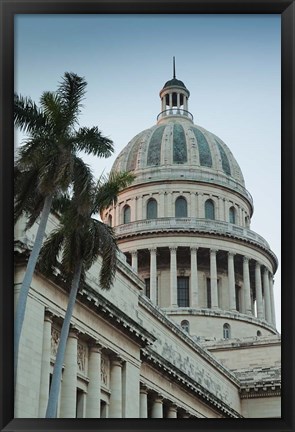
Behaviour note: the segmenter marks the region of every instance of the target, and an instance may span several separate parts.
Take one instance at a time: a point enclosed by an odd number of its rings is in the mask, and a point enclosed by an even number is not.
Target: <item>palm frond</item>
[[[64,238],[64,234],[63,227],[59,227],[59,228],[51,232],[51,233],[42,246],[38,261],[40,270],[46,275],[52,274],[54,269],[58,266],[58,258],[63,246]]]
[[[99,157],[103,157],[107,158],[111,156],[114,150],[113,144],[112,140],[108,138],[103,136],[101,130],[100,132],[97,126],[90,128],[84,127],[80,128],[72,139],[74,145],[77,151],[83,151],[87,154],[92,154]]]
[[[15,224],[22,214],[26,214],[29,218],[26,228],[27,230],[36,221],[40,214],[42,210],[44,203],[44,197],[39,193],[37,188],[38,178],[38,170],[32,168],[31,170],[20,170],[20,167],[15,167],[15,175],[14,186],[15,190],[14,209],[14,222]]]
[[[47,124],[47,119],[45,115],[29,97],[24,97],[20,95],[14,94],[14,125],[24,132],[33,133],[37,129],[42,129],[46,128]]]
[[[85,94],[86,90],[87,83],[83,77],[81,77],[74,73],[70,72],[66,72],[58,88],[57,93],[62,103],[63,109],[63,119],[69,126],[73,126],[77,121],[78,115],[82,106],[81,103]]]
[[[116,271],[117,255],[117,246],[113,229],[107,225],[97,220],[92,219],[92,233],[93,245],[95,245],[95,253],[92,253],[94,259],[90,259],[90,255],[85,263],[86,268],[90,268],[96,258],[98,253],[102,256],[102,264],[99,277],[100,284],[100,288],[104,290],[108,290],[112,287]]]
[[[46,91],[42,93],[40,100],[41,106],[43,109],[43,111],[47,117],[51,127],[55,134],[59,134],[63,132],[67,125],[64,124],[62,114],[62,106],[60,98],[58,94],[55,92]]]
[[[121,190],[129,186],[133,181],[135,177],[133,173],[129,172],[112,172],[109,176],[101,177],[98,182],[95,193],[95,199],[93,212],[96,213],[100,212],[112,204],[117,202],[118,195]]]
[[[74,160],[73,177],[73,192],[74,196],[78,199],[79,203],[78,210],[80,213],[89,214],[91,210],[91,202],[94,186],[94,178],[90,167],[79,157],[75,156]]]

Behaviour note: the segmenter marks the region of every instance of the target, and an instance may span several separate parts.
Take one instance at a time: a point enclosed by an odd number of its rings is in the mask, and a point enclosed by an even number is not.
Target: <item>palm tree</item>
[[[29,259],[19,295],[15,317],[14,346],[15,372],[15,382],[17,367],[19,344],[25,313],[27,298],[37,261],[44,237],[46,226],[52,205],[53,199],[65,192],[71,185],[76,195],[85,193],[89,180],[90,170],[77,153],[81,151],[101,157],[109,157],[113,151],[112,141],[101,134],[97,127],[88,128],[84,127],[76,128],[87,84],[85,80],[73,73],[65,73],[63,78],[56,92],[43,92],[40,101],[40,109],[30,98],[14,95],[14,125],[29,135],[25,144],[19,149],[15,172],[16,176],[15,187],[15,221],[19,218],[21,214],[26,213],[29,217],[27,228],[39,218],[39,223],[34,244]]]
[[[49,395],[46,418],[56,418],[57,405],[62,373],[62,369],[71,319],[79,287],[84,280],[86,272],[100,255],[102,256],[102,265],[100,271],[99,284],[101,289],[109,290],[113,284],[116,268],[116,258],[117,247],[112,227],[104,224],[93,216],[117,200],[117,195],[119,191],[129,185],[135,177],[129,173],[112,173],[109,178],[101,177],[96,186],[92,188],[87,205],[85,200],[82,208],[79,199],[74,195],[72,199],[64,203],[64,211],[61,216],[58,228],[52,232],[44,243],[40,255],[40,270],[46,275],[52,275],[55,268],[59,269],[66,279],[66,284],[71,285],[68,303],[60,337]]]

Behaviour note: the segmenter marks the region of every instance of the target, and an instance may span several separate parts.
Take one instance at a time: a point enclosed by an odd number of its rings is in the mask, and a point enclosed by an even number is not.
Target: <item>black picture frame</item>
[[[21,1],[1,0],[1,95],[0,199],[0,317],[1,321],[0,334],[0,353],[1,357],[0,376],[0,429],[5,432],[16,431],[111,431],[134,430],[138,431],[183,430],[235,431],[240,430],[253,432],[278,430],[287,432],[295,430],[295,403],[294,396],[295,382],[294,378],[295,364],[294,350],[295,340],[294,311],[295,307],[294,296],[295,283],[294,276],[295,261],[294,252],[294,215],[295,153],[294,149],[295,141],[294,131],[295,117],[295,0],[226,0],[202,0],[177,1],[149,0],[136,1],[88,0],[25,0]],[[282,419],[200,419],[196,420],[166,419],[79,419],[14,419],[13,414],[14,397],[13,380],[13,193],[13,163],[14,159],[13,126],[14,60],[13,56],[14,36],[14,14],[37,14],[67,13],[76,14],[106,13],[127,14],[198,14],[202,13],[227,14],[280,14],[282,27],[282,212],[282,315]]]

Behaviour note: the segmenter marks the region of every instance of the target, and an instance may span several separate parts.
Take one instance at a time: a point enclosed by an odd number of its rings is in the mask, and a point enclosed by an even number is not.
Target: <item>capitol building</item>
[[[113,171],[132,171],[136,177],[133,183],[119,194],[117,203],[101,213],[101,219],[115,229],[119,253],[115,282],[111,291],[101,291],[99,285],[100,260],[92,266],[78,295],[67,345],[58,410],[58,418],[194,418],[263,418],[281,417],[281,339],[276,327],[273,279],[278,266],[276,255],[262,236],[250,229],[253,213],[253,199],[246,187],[242,171],[230,149],[218,136],[195,124],[189,105],[190,91],[178,78],[174,77],[165,83],[160,93],[160,111],[155,125],[137,134],[119,154],[113,165]],[[58,272],[49,279],[36,270],[31,286],[21,341],[15,399],[15,417],[44,418],[60,332],[69,295]],[[28,250],[32,245],[37,227],[24,231],[24,220],[16,228],[15,255],[15,295],[17,299],[25,269]],[[48,232],[58,224],[57,217],[52,213],[48,226]]]

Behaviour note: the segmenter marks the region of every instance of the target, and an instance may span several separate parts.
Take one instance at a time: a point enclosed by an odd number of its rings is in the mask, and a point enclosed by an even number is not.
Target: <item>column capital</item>
[[[210,248],[210,254],[215,254],[219,251],[218,250],[217,248]]]
[[[150,248],[149,249],[150,253],[153,254],[151,253],[156,253],[157,252],[157,248],[156,247],[152,247]]]
[[[190,247],[191,252],[193,253],[197,253],[197,252],[199,248],[194,246],[192,247]]]
[[[103,348],[103,346],[100,342],[96,341],[92,341],[94,342],[90,342],[88,345],[90,351],[93,352],[101,353],[101,352]]]
[[[146,385],[142,383],[140,383],[140,393],[148,394],[146,393],[148,393],[148,389],[147,385]]]
[[[249,263],[250,258],[245,256],[243,256],[243,263]]]
[[[164,398],[161,394],[157,393],[154,393],[152,398],[153,398],[154,401],[161,403],[163,403]]]
[[[70,328],[68,337],[79,339],[79,336],[80,332],[74,325],[70,325]]]
[[[44,321],[47,321],[51,323],[53,322],[54,314],[47,308],[45,308]]]
[[[262,265],[259,261],[256,261],[255,266],[256,264],[256,268],[261,268],[261,264]]]
[[[236,253],[229,251],[228,252],[228,257],[233,257],[237,254]]]
[[[176,253],[177,249],[177,246],[171,246],[170,248],[169,246],[170,252],[171,253]]]
[[[138,250],[134,250],[130,251],[131,255],[136,256],[138,254]]]
[[[115,353],[110,356],[111,364],[114,365],[122,367],[122,363],[123,361],[121,357],[117,354],[116,355]]]

